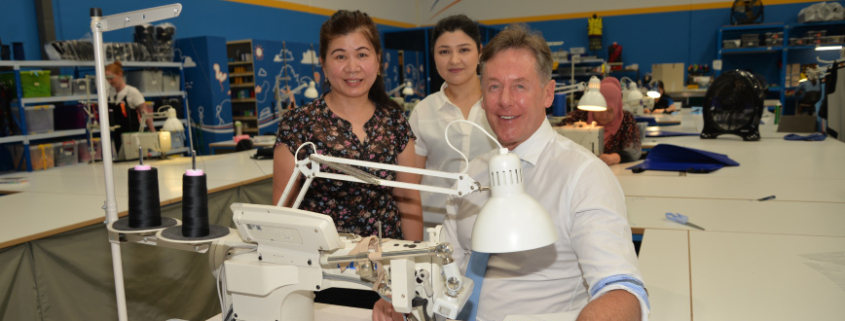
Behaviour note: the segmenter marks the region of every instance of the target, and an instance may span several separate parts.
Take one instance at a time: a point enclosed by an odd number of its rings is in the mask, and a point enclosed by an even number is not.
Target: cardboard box
[[[653,79],[663,81],[665,87],[665,91],[670,92],[674,92],[683,90],[687,87],[684,80],[685,70],[684,63],[672,63],[668,64],[652,64],[652,71]]]

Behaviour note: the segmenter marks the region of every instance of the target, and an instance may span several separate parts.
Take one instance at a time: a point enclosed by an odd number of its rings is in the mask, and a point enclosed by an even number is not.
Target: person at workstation
[[[607,110],[598,112],[579,110],[572,112],[569,117],[563,119],[560,125],[565,125],[580,121],[590,123],[594,122],[604,127],[604,149],[599,158],[608,165],[630,162],[639,160],[641,153],[640,133],[633,115],[629,112],[622,109],[622,95],[620,81],[612,76],[602,80],[600,90],[607,103]]]
[[[818,76],[818,71],[814,69],[809,69],[807,72],[807,81],[801,81],[795,91],[794,95],[798,98],[796,112],[800,114],[807,114],[811,115],[815,113],[815,105],[821,98],[821,83]]]
[[[105,77],[110,86],[108,93],[109,113],[109,120],[110,126],[119,126],[112,130],[112,139],[119,151],[121,150],[123,133],[136,132],[140,131],[140,122],[142,113],[152,113],[152,109],[148,107],[143,96],[136,87],[126,84],[123,70],[121,62],[117,60],[105,67]],[[156,131],[154,126],[152,116],[146,119],[146,127],[152,132]]]
[[[416,137],[415,148],[418,167],[448,172],[461,172],[467,165],[462,156],[449,146],[444,136],[447,125],[456,120],[467,120],[477,124],[489,132],[490,128],[481,105],[481,87],[477,72],[481,46],[481,37],[477,24],[465,15],[461,14],[444,18],[437,23],[432,32],[432,53],[438,73],[445,80],[439,91],[430,95],[418,103],[411,114],[409,120]],[[448,128],[449,142],[470,159],[495,148],[495,144],[481,131],[466,123],[457,123]],[[446,213],[445,206],[446,194],[421,192],[424,216],[441,220]],[[452,180],[425,175],[422,179],[422,185],[449,188],[453,184]]]
[[[553,102],[555,81],[551,79],[552,56],[544,38],[517,24],[504,29],[483,48],[481,62],[482,105],[499,142],[522,160],[525,191],[543,205],[557,226],[558,240],[552,245],[528,251],[490,255],[480,292],[480,299],[477,306],[477,320],[503,320],[507,315],[544,314],[580,310],[578,320],[646,320],[649,313],[648,296],[639,270],[626,213],[624,197],[618,182],[609,168],[580,146],[556,133],[546,119],[544,110]],[[489,191],[459,197],[450,195],[444,227],[445,238],[454,248],[453,258],[461,264],[463,270],[479,268],[466,266],[470,260],[472,228],[478,213],[490,197]],[[488,161],[498,151],[491,151],[470,162],[467,174],[484,186],[489,186]],[[386,301],[380,300],[374,308],[373,320],[400,320]]]
[[[387,96],[382,72],[382,46],[376,26],[367,13],[339,10],[322,25],[320,32],[320,64],[326,77],[327,92],[314,101],[284,114],[280,121],[274,154],[273,201],[276,205],[293,172],[296,159],[304,159],[313,152],[323,155],[412,167],[415,163],[414,136],[400,106]],[[339,232],[352,233],[364,236],[378,235],[378,221],[382,223],[383,237],[397,239],[422,240],[423,232],[419,191],[323,179],[314,179],[299,209],[330,215]],[[393,171],[361,168],[383,180],[392,180],[410,183],[420,183],[419,175]],[[298,193],[297,187],[287,199],[286,206],[290,206]],[[321,171],[332,173],[340,172],[322,165]],[[310,142],[315,146],[305,146],[295,155],[299,147]]]
[[[647,109],[643,111],[646,113],[662,113],[669,114],[677,110],[674,104],[673,100],[669,95],[665,93],[664,85],[663,81],[659,80],[656,82],[658,93],[661,95],[657,98],[655,98],[655,102],[653,108],[650,110]]]

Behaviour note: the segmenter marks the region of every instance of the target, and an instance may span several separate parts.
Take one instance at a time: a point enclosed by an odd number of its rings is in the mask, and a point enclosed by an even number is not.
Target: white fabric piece
[[[589,301],[588,289],[602,279],[614,275],[630,275],[642,281],[634,248],[622,190],[617,180],[607,166],[596,157],[567,138],[557,134],[546,121],[532,136],[513,151],[522,161],[526,192],[546,208],[558,229],[559,237],[555,244],[530,251],[491,255],[480,301],[478,318],[482,320],[503,320],[505,316],[519,314],[549,314],[582,309]],[[444,227],[446,238],[456,250],[453,256],[465,270],[468,253],[471,249],[471,234],[476,215],[489,197],[489,191],[458,197],[450,197]],[[467,173],[484,186],[489,186],[488,161],[495,151],[481,155],[471,162]],[[643,308],[642,319],[647,320],[649,311]],[[645,307],[644,298],[639,298],[641,306]],[[514,213],[514,220],[519,219],[519,213]]]
[[[449,100],[444,91],[448,84],[444,83],[439,91],[430,95],[418,103],[411,114],[409,121],[412,129],[417,138],[415,142],[415,151],[417,155],[427,156],[426,169],[450,172],[459,172],[465,169],[467,165],[462,157],[447,145],[444,134],[448,124],[455,120],[464,120],[461,110]],[[449,131],[449,141],[471,160],[480,155],[496,148],[496,143],[475,127],[465,123],[461,123],[450,126]],[[421,192],[421,197],[423,208],[424,222],[440,224],[446,213],[445,207],[446,195],[435,193]],[[467,120],[479,125],[493,135],[480,100],[472,106]],[[427,186],[433,186],[449,188],[454,184],[454,180],[427,176],[423,176],[421,183]]]
[[[126,98],[130,108],[135,109],[142,104],[146,102],[143,96],[137,88],[129,85],[127,85],[119,92],[115,93],[114,87],[109,87],[109,102],[114,103],[119,102]]]

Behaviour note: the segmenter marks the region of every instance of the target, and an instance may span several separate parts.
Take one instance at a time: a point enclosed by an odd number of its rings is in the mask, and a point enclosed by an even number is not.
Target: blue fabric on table
[[[626,168],[638,172],[650,170],[689,172],[708,173],[719,169],[725,166],[739,166],[739,163],[731,159],[726,155],[697,149],[689,148],[668,144],[660,144],[651,149],[645,160],[642,163]]]
[[[643,116],[635,116],[635,122],[639,123],[640,122],[647,122],[648,124],[648,126],[657,126],[656,120],[655,117]]]
[[[807,135],[789,134],[784,136],[785,141],[786,140],[797,141],[822,141],[826,139],[827,135],[823,133],[815,133]]]

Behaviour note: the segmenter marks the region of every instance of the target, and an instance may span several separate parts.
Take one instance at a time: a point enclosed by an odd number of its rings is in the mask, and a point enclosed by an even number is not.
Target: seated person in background
[[[658,90],[660,97],[656,98],[653,108],[650,110],[647,109],[643,111],[646,113],[662,113],[669,114],[677,110],[671,97],[665,93],[664,84],[662,81],[658,80],[657,82]]]
[[[607,102],[608,110],[601,112],[590,112],[579,110],[572,112],[569,117],[563,119],[560,125],[572,124],[578,121],[584,121],[590,124],[594,121],[604,127],[604,149],[599,158],[608,165],[629,162],[638,160],[641,155],[641,148],[640,133],[633,115],[629,112],[622,109],[621,87],[619,81],[613,77],[607,77],[601,83],[601,92]]]
[[[795,96],[797,100],[796,114],[806,114],[813,115],[815,112],[815,105],[821,98],[821,90],[820,82],[818,78],[818,71],[815,69],[808,69],[807,74],[808,80],[800,82],[795,92]]]
[[[568,311],[579,311],[578,320],[647,320],[649,312],[648,296],[643,283],[632,241],[622,189],[612,172],[584,148],[556,133],[546,119],[545,108],[551,106],[554,96],[555,81],[551,79],[552,61],[551,51],[542,37],[517,24],[501,31],[482,49],[481,64],[482,107],[499,142],[521,159],[525,193],[538,200],[550,215],[559,236],[556,242],[547,246],[527,251],[489,255],[477,307],[477,318],[465,317],[460,320],[502,320],[508,315],[561,313]],[[465,272],[472,253],[472,230],[479,211],[491,196],[490,192],[479,192],[460,197],[450,195],[443,231],[445,238],[454,248],[453,257]],[[491,151],[471,160],[466,173],[483,186],[490,186],[489,159],[499,151]],[[380,299],[373,311],[373,321],[402,321],[402,316],[395,313],[390,303]],[[514,213],[514,220],[519,220],[519,213]]]

